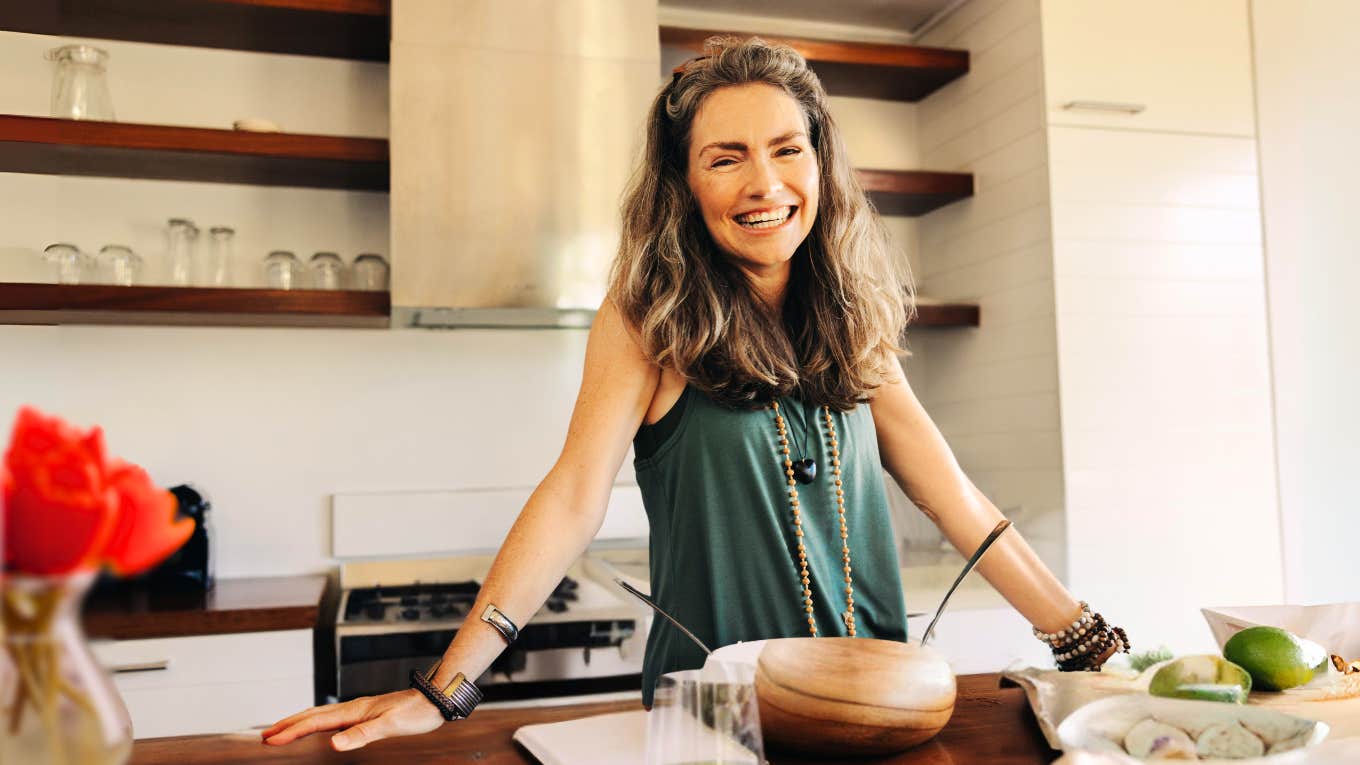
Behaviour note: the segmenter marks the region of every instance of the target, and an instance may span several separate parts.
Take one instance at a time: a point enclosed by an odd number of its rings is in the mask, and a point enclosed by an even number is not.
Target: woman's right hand
[[[283,745],[316,732],[345,729],[331,738],[332,747],[338,751],[354,750],[379,739],[426,733],[439,728],[445,721],[437,708],[417,690],[410,689],[377,696],[362,697],[350,701],[311,708],[280,720],[262,733],[264,744]]]

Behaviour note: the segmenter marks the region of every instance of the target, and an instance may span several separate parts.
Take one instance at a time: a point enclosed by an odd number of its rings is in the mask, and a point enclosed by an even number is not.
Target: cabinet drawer
[[[1049,124],[1250,136],[1255,135],[1253,70],[1247,0],[1100,0],[1042,0],[1042,17],[1045,82]],[[1141,112],[1121,111],[1119,105],[1143,106]]]
[[[133,690],[265,681],[289,678],[305,678],[309,688],[314,672],[312,653],[312,630],[295,630],[114,641],[93,641],[92,647],[98,660],[113,673],[119,690],[126,693]]]
[[[313,680],[310,676],[182,687],[145,688],[122,690],[122,695],[131,716],[135,738],[143,738],[220,733],[262,728],[282,718],[312,706],[313,702]]]

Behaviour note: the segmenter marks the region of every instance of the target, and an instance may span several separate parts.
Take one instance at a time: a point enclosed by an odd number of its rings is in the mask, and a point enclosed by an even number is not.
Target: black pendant
[[[793,462],[791,468],[793,472],[795,480],[803,484],[809,484],[815,479],[817,472],[817,465],[814,459],[809,458],[798,460]]]

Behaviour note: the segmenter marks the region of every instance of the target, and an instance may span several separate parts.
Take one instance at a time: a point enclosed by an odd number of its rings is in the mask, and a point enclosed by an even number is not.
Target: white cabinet
[[[283,717],[313,705],[312,631],[308,629],[116,641],[93,641],[92,646],[97,659],[114,674],[114,681],[130,712],[135,738],[217,733],[263,727]]]
[[[1043,48],[1048,124],[1244,136],[1255,135],[1250,28],[1247,0],[1042,0]],[[1136,114],[1122,109],[1121,105],[1142,106]]]

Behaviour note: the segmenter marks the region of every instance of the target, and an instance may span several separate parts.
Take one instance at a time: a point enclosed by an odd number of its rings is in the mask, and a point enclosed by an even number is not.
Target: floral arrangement
[[[3,602],[0,611],[8,657],[18,673],[17,695],[3,704],[5,733],[15,736],[29,707],[39,716],[55,750],[61,750],[58,710],[63,698],[94,716],[95,708],[62,668],[54,622],[75,616],[61,613],[73,590],[85,588],[102,567],[119,576],[131,576],[150,569],[184,544],[195,529],[192,519],[178,517],[175,495],[156,486],[141,467],[108,455],[100,428],[82,431],[57,418],[27,407],[20,409],[0,471],[0,513],[3,517]],[[20,582],[40,582],[42,586],[19,586]]]

